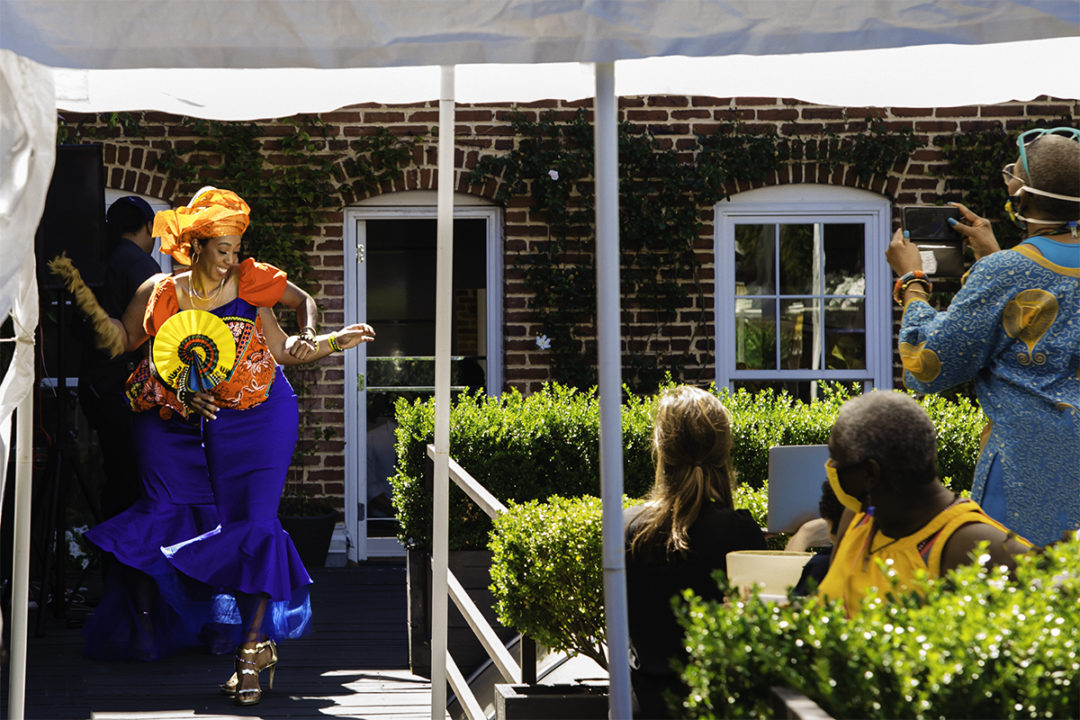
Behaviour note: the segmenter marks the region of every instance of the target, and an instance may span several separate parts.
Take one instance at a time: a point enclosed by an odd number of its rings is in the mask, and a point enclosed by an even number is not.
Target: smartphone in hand
[[[959,277],[964,273],[963,250],[963,238],[948,222],[949,217],[959,221],[960,217],[959,210],[951,206],[910,206],[902,209],[902,221],[903,229],[908,232],[910,240],[918,246],[923,260],[924,271],[930,276],[949,277]]]

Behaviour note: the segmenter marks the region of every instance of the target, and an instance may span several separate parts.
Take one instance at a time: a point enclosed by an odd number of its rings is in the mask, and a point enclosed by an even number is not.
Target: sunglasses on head
[[[1065,126],[1052,128],[1038,128],[1026,131],[1020,134],[1017,139],[1017,143],[1019,150],[1019,155],[1025,174],[1030,178],[1030,174],[1026,154],[1026,147],[1042,136],[1049,134],[1059,134],[1080,142],[1080,129]],[[1009,175],[1005,177],[1007,181],[1011,175],[1014,179],[1015,162],[1003,168],[1003,175],[1009,170]]]

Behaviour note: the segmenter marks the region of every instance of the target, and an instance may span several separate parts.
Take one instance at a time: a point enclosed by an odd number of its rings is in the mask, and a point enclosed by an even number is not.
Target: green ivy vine
[[[619,126],[621,269],[625,349],[628,369],[627,386],[634,392],[653,392],[668,376],[683,380],[689,367],[706,365],[700,357],[712,353],[712,335],[702,332],[708,310],[695,247],[702,237],[702,210],[728,196],[727,185],[733,180],[762,180],[788,163],[812,161],[833,169],[845,164],[854,167],[861,182],[886,173],[909,156],[918,144],[910,129],[892,131],[880,120],[866,119],[866,131],[842,137],[830,132],[796,138],[746,132],[738,122],[725,124],[714,134],[696,136],[691,148],[670,149],[639,126],[623,123]],[[493,179],[501,180],[494,199],[505,203],[515,196],[531,198],[531,218],[547,225],[547,241],[534,244],[524,258],[523,275],[541,333],[550,339],[552,379],[578,388],[596,384],[593,351],[585,341],[595,335],[593,132],[587,111],[581,108],[569,121],[559,122],[551,111],[534,120],[519,112],[509,118],[517,140],[510,153],[482,156],[468,178],[476,186]],[[691,329],[682,351],[668,351],[665,338],[673,323],[689,321]]]

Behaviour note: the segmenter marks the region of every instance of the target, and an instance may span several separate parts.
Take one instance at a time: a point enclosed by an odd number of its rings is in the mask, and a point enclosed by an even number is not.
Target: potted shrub
[[[499,621],[553,650],[589,657],[606,670],[602,564],[601,499],[594,497],[563,498],[555,495],[546,502],[532,501],[514,505],[496,520],[490,543],[492,554],[492,587]],[[497,706],[508,720],[515,717],[607,717],[608,703],[606,693],[594,686],[579,683],[535,688],[524,686],[496,687]]]
[[[514,391],[495,397],[461,394],[451,408],[451,451],[455,460],[502,501],[540,499],[556,493],[599,494],[598,449],[599,412],[595,394],[553,385],[526,398]],[[410,665],[415,674],[428,675],[430,666],[430,563],[432,518],[429,462],[425,446],[434,440],[434,401],[410,403],[399,399],[394,411],[398,423],[395,474],[391,479],[395,507],[401,528],[399,537],[408,550]],[[479,607],[494,621],[490,591],[488,536],[492,521],[453,484],[450,490],[450,565]],[[648,436],[633,424],[636,418],[647,420],[647,413],[633,410],[645,401],[633,400],[627,407],[627,492],[640,494],[652,479],[648,455],[635,446]],[[451,606],[449,648],[465,674],[488,657],[462,620],[459,624]]]
[[[546,502],[534,501],[510,505],[508,512],[496,518],[489,545],[492,552],[492,587],[499,621],[555,651],[589,657],[602,667],[607,668],[602,560],[602,501],[593,495],[570,498],[551,496]],[[516,685],[504,691],[522,705],[526,697],[535,717],[588,717],[599,708],[597,717],[607,717],[607,698],[598,703],[596,685],[578,684],[532,689]],[[764,490],[740,487],[736,491],[736,506],[748,508],[758,521],[763,523],[766,506]],[[624,508],[640,501],[625,499]]]

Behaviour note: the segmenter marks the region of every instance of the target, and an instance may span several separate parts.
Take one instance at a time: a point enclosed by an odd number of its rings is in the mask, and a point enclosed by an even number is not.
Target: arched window
[[[864,389],[891,387],[891,277],[884,255],[890,230],[890,202],[875,194],[850,188],[816,185],[786,185],[747,191],[715,205],[715,254],[716,380],[718,387],[757,389],[773,386],[806,401],[817,396],[819,380],[861,383]]]

